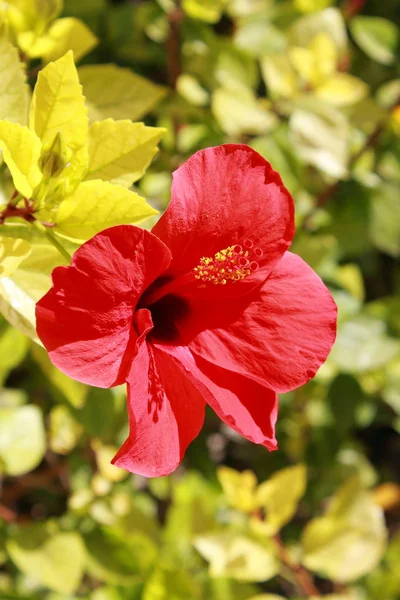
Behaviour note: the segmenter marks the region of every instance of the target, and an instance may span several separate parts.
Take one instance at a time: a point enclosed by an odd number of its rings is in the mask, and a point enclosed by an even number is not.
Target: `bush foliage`
[[[343,0],[145,0],[9,0],[0,4],[0,379],[0,598],[7,600],[271,600],[325,597],[331,600],[395,600],[400,597],[399,472],[400,444],[400,193],[400,77],[398,66],[400,39],[396,0]],[[190,446],[183,465],[170,477],[145,480],[109,464],[127,431],[124,389],[100,390],[72,381],[52,366],[35,333],[34,304],[49,288],[52,268],[68,262],[70,254],[94,233],[118,223],[140,223],[149,228],[168,203],[172,171],[198,149],[227,142],[245,142],[262,154],[280,173],[296,202],[297,232],[293,249],[311,265],[330,287],[339,308],[338,339],[328,360],[311,383],[282,397],[277,433],[280,449],[273,454],[242,439],[208,413],[204,430]]]

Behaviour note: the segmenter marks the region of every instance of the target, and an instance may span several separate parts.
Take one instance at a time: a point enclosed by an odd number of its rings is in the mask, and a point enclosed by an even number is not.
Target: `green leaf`
[[[290,119],[291,138],[301,158],[306,162],[316,167],[325,173],[335,178],[343,178],[347,172],[349,129],[347,119],[337,110],[325,104],[317,102],[292,111]]]
[[[58,19],[53,23],[47,32],[47,50],[40,55],[46,63],[60,58],[69,50],[73,50],[74,60],[77,62],[94,48],[98,43],[98,39],[86,25],[81,21],[73,17]]]
[[[15,327],[34,340],[38,341],[35,324],[35,303],[51,288],[51,280],[50,275],[54,267],[67,262],[53,246],[45,243],[33,243],[31,252],[13,273],[8,277],[0,277],[0,311],[7,320]]]
[[[262,57],[266,55],[277,53],[281,53],[285,51],[287,44],[287,39],[284,33],[267,18],[254,19],[244,20],[237,28],[234,35],[234,42],[236,46],[252,56],[257,57]]]
[[[198,551],[210,564],[209,570],[212,577],[218,577],[225,576],[242,581],[265,581],[275,576],[280,571],[280,565],[275,552],[275,547],[272,541],[266,540],[262,543],[254,540],[247,536],[229,532],[205,534],[196,538],[194,542],[195,547]]]
[[[8,3],[10,6],[10,21],[17,32],[30,31],[39,36],[44,32],[50,22],[55,19],[62,9],[63,0],[12,0]]]
[[[381,320],[365,315],[360,315],[351,320],[345,321],[339,329],[337,339],[330,356],[330,360],[336,363],[343,372],[352,373],[361,373],[370,370],[375,370],[383,367],[400,351],[400,344],[396,339],[389,337],[386,333],[386,324]]]
[[[13,327],[7,327],[1,327],[0,338],[0,354],[1,358],[0,369],[0,386],[10,371],[21,363],[25,356],[28,348],[28,341],[26,337]]]
[[[227,501],[232,507],[244,512],[250,512],[254,510],[256,503],[255,493],[257,484],[257,480],[255,475],[252,471],[246,470],[242,472],[237,471],[228,467],[222,466],[217,471],[218,478]]]
[[[82,428],[75,420],[72,416],[70,411],[65,405],[57,405],[52,408],[49,417],[49,445],[51,450],[56,453],[66,455],[76,446],[82,432]]]
[[[239,136],[244,133],[251,134],[259,134],[266,133],[275,128],[278,123],[277,117],[264,106],[256,97],[251,90],[240,85],[236,90],[230,90],[222,88],[217,89],[213,94],[212,99],[212,112],[222,128],[228,135],[235,136]]]
[[[0,236],[0,277],[8,277],[30,253],[31,245],[27,240],[10,237],[6,237]]]
[[[140,532],[130,535],[128,539],[118,534],[110,528],[97,528],[85,536],[85,541],[88,553],[88,568],[93,577],[117,585],[128,585],[137,582],[141,573],[146,573],[157,557],[157,550],[155,544],[146,536]]]
[[[370,234],[372,241],[377,248],[395,257],[400,257],[400,199],[398,187],[394,184],[382,182],[378,187],[371,192],[371,207]]]
[[[33,94],[30,112],[30,128],[35,131],[44,144],[51,144],[58,132],[62,133],[66,145],[75,152],[87,143],[88,124],[87,112],[73,57],[73,53],[70,51],[55,62],[49,64],[39,72],[37,83]]]
[[[223,9],[227,2],[227,0],[183,0],[182,7],[184,11],[189,17],[214,24],[218,22],[221,18]]]
[[[265,534],[270,535],[274,535],[280,530],[282,526],[289,522],[297,510],[298,503],[305,491],[306,485],[306,467],[302,464],[283,469],[275,473],[265,482],[260,485],[257,490],[256,499],[257,505],[263,508],[266,515],[265,519],[262,523],[262,529]]]
[[[15,187],[25,197],[30,198],[34,189],[40,182],[42,175],[38,165],[38,162],[41,150],[41,142],[34,132],[25,127],[18,124],[4,120],[0,122],[0,147],[3,151],[4,160],[8,167],[12,176]]]
[[[22,572],[50,589],[65,595],[74,593],[78,588],[83,575],[86,561],[85,549],[80,534],[73,532],[62,532],[54,531],[50,524],[41,524],[36,524],[18,527],[8,541],[6,547],[11,559]]]
[[[115,119],[130,119],[135,121],[140,119],[149,112],[166,94],[165,88],[158,86],[125,68],[118,67],[109,63],[108,65],[88,65],[79,68],[79,76],[87,102],[89,110],[89,116],[91,121],[101,120],[108,117]]]
[[[46,351],[38,345],[32,345],[31,353],[33,358],[40,367],[48,380],[52,384],[59,390],[72,406],[76,408],[80,408],[84,405],[86,397],[89,391],[89,387],[81,383],[70,378],[56,368],[51,362]]]
[[[42,414],[39,408],[35,406],[30,405],[14,408],[6,408],[0,409],[0,471],[13,476],[21,475],[30,471],[39,465],[44,455],[46,447],[46,440]]]
[[[85,240],[106,228],[116,225],[137,223],[157,213],[141,196],[121,186],[98,180],[94,180],[82,183],[73,194],[61,203],[55,221],[55,231],[64,235],[81,240]]]
[[[189,600],[202,600],[201,587],[197,581],[186,571],[182,570],[169,570],[161,568],[156,568],[155,570],[146,582],[142,600]]]
[[[27,122],[30,94],[29,87],[26,83],[26,78],[24,69],[19,57],[18,50],[13,46],[2,36],[0,39],[0,120],[7,119],[8,121],[25,125]]]
[[[326,34],[332,38],[340,55],[346,51],[348,42],[345,22],[341,11],[335,7],[330,7],[315,13],[308,14],[296,20],[294,24],[289,31],[289,37],[290,43],[296,46],[300,46],[307,47],[312,39],[317,35],[322,33]]]
[[[303,562],[306,567],[328,578],[341,582],[348,582],[356,580],[369,572],[375,567],[381,558],[385,548],[386,540],[386,532],[383,511],[373,502],[370,493],[361,488],[358,479],[354,478],[344,485],[330,502],[324,516],[313,520],[306,526],[302,536]]]
[[[109,119],[91,124],[89,130],[89,164],[85,180],[100,179],[129,187],[142,176],[158,149],[157,145],[165,130],[161,128],[146,127],[143,123],[133,123],[129,120],[115,121]]]
[[[371,58],[379,63],[387,65],[394,62],[398,51],[400,38],[399,29],[395,23],[381,17],[367,16],[355,16],[350,23],[351,32],[355,40],[362,50]]]
[[[347,73],[338,73],[318,87],[315,93],[320,98],[325,101],[338,107],[351,105],[359,102],[367,96],[369,89],[367,84],[360,79]]]
[[[76,403],[74,404],[78,409],[75,413],[75,417],[83,426],[88,435],[97,438],[110,438],[116,426],[118,414],[118,404],[115,395],[109,390],[83,386],[88,393],[78,407]],[[78,383],[71,380],[69,380],[73,383]]]
[[[280,596],[273,594],[260,594],[262,595],[253,596],[247,600],[283,600],[285,599],[281,596]]]

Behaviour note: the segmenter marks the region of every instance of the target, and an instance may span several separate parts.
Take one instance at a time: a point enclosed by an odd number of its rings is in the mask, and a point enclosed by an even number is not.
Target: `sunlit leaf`
[[[71,594],[79,587],[86,561],[85,551],[81,536],[75,532],[63,532],[53,531],[50,524],[38,524],[19,526],[7,543],[7,550],[12,560],[22,572],[51,589],[65,595]]]
[[[330,502],[324,516],[313,520],[306,526],[302,539],[302,543],[304,555],[303,560],[306,567],[336,581],[345,582],[356,580],[371,571],[379,561],[385,548],[386,538],[386,530],[384,522],[383,511],[373,501],[369,492],[361,488],[358,479],[353,479],[344,485]]]
[[[260,103],[250,90],[244,87],[240,87],[234,91],[221,88],[216,90],[212,97],[212,112],[219,122],[223,130],[230,135],[236,136],[243,133],[254,134],[259,134],[271,131],[278,123],[276,116]]]
[[[55,221],[56,225],[55,230],[64,235],[81,240],[86,240],[105,228],[116,225],[136,223],[148,217],[157,213],[141,196],[121,186],[98,180],[82,182],[73,195],[61,202]]]
[[[89,109],[89,116],[91,121],[96,121],[109,117],[115,119],[130,119],[134,121],[139,120],[145,115],[164,97],[166,90],[127,69],[108,64],[109,65],[88,65],[79,68],[79,76]]]
[[[89,164],[85,179],[101,179],[129,187],[142,176],[158,149],[157,145],[165,130],[161,128],[146,127],[143,123],[133,123],[127,120],[117,121],[107,119],[92,124],[89,129]]]
[[[51,450],[56,453],[63,454],[67,454],[76,446],[82,430],[81,426],[74,420],[68,408],[63,405],[56,405],[51,411],[49,417],[49,445]]]
[[[357,43],[368,56],[374,60],[385,65],[394,62],[400,39],[400,31],[397,24],[381,17],[359,15],[353,18],[350,23],[351,32]]]
[[[15,238],[0,236],[0,277],[8,277],[30,253],[31,245],[27,240]]]
[[[304,495],[306,484],[306,468],[304,464],[300,464],[295,466],[286,468],[276,472],[265,482],[260,485],[257,490],[256,499],[257,505],[263,509],[265,513],[265,519],[262,523],[262,531],[268,535],[272,535],[278,532],[283,525],[290,521],[297,509],[299,500]]]
[[[41,411],[38,407],[31,405],[12,408],[0,408],[0,472],[15,476],[26,473],[38,466],[44,456],[46,445],[45,432],[43,422],[43,417]]]
[[[43,144],[52,143],[57,133],[62,132],[66,145],[74,151],[78,150],[87,142],[87,113],[82,92],[73,58],[73,54],[70,50],[63,57],[48,65],[40,71],[33,95],[30,113],[30,126],[40,138]]]
[[[227,501],[232,507],[245,512],[250,512],[255,509],[256,504],[255,491],[256,491],[257,481],[255,474],[251,471],[247,470],[242,472],[237,471],[228,467],[223,466],[218,469],[218,478],[222,487]]]
[[[92,50],[98,44],[98,39],[84,23],[78,19],[71,17],[56,20],[51,26],[47,32],[48,43],[46,51],[42,55],[44,61],[47,62],[53,61],[63,56],[69,50],[73,51],[75,61],[79,61],[84,56]]]
[[[212,23],[218,22],[221,17],[222,12],[227,0],[183,0],[182,7],[185,12],[189,17]]]
[[[395,257],[400,256],[400,199],[397,186],[390,183],[382,183],[371,192],[371,209],[370,232],[371,238],[375,246],[381,250]]]
[[[264,581],[270,579],[279,572],[279,562],[276,556],[273,541],[258,542],[249,537],[228,532],[215,533],[205,534],[196,538],[194,543],[196,548],[200,553],[210,564],[210,575],[214,577],[228,576],[241,581]]]
[[[360,79],[346,73],[339,73],[318,87],[316,93],[318,97],[336,106],[345,106],[357,103],[363,99],[368,93],[368,86]]]
[[[12,123],[3,119],[0,123],[0,149],[2,149],[4,160],[8,167],[12,176],[15,187],[23,196],[30,198],[33,190],[40,181],[42,176],[38,164],[41,148],[40,140],[35,133],[31,131],[27,128],[16,123]]]
[[[17,49],[10,44],[4,37],[0,37],[0,118],[23,125],[27,123],[29,100],[30,95],[29,91],[29,87],[25,82],[26,78],[23,66],[20,61]]]

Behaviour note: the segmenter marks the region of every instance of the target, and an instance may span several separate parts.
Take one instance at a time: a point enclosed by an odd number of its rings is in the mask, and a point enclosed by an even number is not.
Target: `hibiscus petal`
[[[182,460],[188,445],[198,434],[203,424],[204,418],[205,402],[200,392],[186,376],[182,367],[172,357],[144,342],[140,347],[127,380],[128,386],[128,409],[131,433],[112,461],[116,466],[147,477],[158,477],[166,475],[175,470]]]
[[[145,288],[168,267],[171,258],[169,249],[156,237],[144,230],[133,226],[118,226],[103,231],[81,246],[74,254],[71,266],[56,268],[53,272],[53,286],[36,306],[37,329],[38,335],[46,348],[53,363],[63,372],[79,381],[100,387],[110,387],[124,382],[132,357],[136,351],[135,342],[139,334],[133,326],[134,309],[139,298]]]
[[[171,250],[173,257],[170,273],[175,276],[187,273],[196,267],[202,257],[214,257],[215,253],[235,244],[245,245],[246,240],[254,246],[250,250],[250,259],[258,262],[259,268],[256,275],[250,275],[249,279],[263,280],[273,268],[290,245],[294,234],[294,211],[293,200],[283,184],[279,175],[263,157],[246,145],[227,144],[198,151],[174,173],[171,201],[167,210],[152,230]],[[263,253],[254,253],[256,248],[261,249]]]
[[[277,449],[277,443],[275,437],[275,426],[278,410],[278,399],[276,393],[259,383],[240,374],[229,371],[211,363],[198,356],[193,355],[187,347],[181,346],[164,346],[163,351],[170,354],[186,368],[186,377],[190,377],[201,392],[206,401],[212,408],[224,423],[241,435],[254,443],[261,444],[271,450]]]
[[[335,340],[337,309],[330,293],[321,280],[309,266],[298,256],[287,252],[272,273],[261,289],[257,300],[249,304],[233,324],[200,333],[190,345],[192,351],[214,364],[217,364],[232,371],[242,373],[259,381],[278,392],[285,392],[304,384],[314,376],[320,366],[326,359]]]

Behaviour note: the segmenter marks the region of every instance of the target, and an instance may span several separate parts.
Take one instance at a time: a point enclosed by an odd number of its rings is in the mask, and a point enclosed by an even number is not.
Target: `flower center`
[[[258,261],[251,260],[253,254],[260,259],[263,253],[260,248],[253,248],[253,244],[251,240],[244,241],[244,248],[238,244],[226,248],[215,253],[214,257],[202,257],[198,266],[194,267],[195,278],[206,283],[212,283],[216,285],[224,285],[230,282],[234,283],[243,279],[259,268]]]

